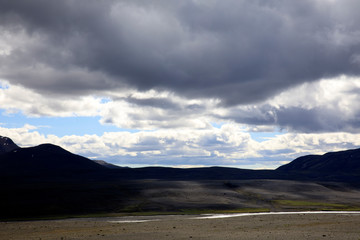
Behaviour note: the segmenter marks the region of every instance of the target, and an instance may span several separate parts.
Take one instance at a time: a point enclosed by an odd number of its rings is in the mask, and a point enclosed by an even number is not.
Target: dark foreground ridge
[[[307,201],[314,204],[307,204],[300,209],[308,209],[310,205],[316,209],[329,203],[328,207],[353,206],[360,208],[360,166],[360,149],[325,154],[321,156],[313,155],[301,157],[275,170],[250,170],[234,168],[215,167],[183,169],[162,167],[128,168],[115,166],[102,161],[94,161],[72,153],[58,146],[50,144],[44,144],[34,147],[20,148],[8,138],[0,136],[0,185],[3,196],[0,200],[0,219],[48,216],[101,213],[128,213],[150,211],[181,211],[185,209],[211,209],[215,210],[244,209],[262,209],[275,210],[298,209],[299,201],[303,203]]]

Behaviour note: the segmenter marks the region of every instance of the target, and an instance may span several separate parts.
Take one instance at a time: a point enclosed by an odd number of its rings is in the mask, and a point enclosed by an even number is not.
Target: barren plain
[[[299,213],[293,214],[242,216],[226,218],[204,219],[199,219],[200,215],[185,215],[149,216],[106,218],[72,219],[61,220],[39,221],[0,222],[0,239],[4,239],[21,240],[25,239],[32,240],[52,240],[59,239],[65,240],[96,239],[113,240],[172,239],[214,239],[219,240],[224,239],[228,240],[235,239],[347,239],[357,240],[360,239],[360,214],[342,213],[334,213],[312,214]]]

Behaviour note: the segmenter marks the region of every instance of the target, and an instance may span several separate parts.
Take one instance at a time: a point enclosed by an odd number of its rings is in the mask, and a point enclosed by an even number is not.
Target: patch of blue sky
[[[210,124],[215,128],[221,129],[220,128],[226,123],[223,122],[211,122]]]
[[[8,89],[9,87],[10,86],[5,83],[0,81],[0,89]]]
[[[100,103],[103,104],[108,103],[112,101],[111,98],[105,97],[101,97],[101,99]]]
[[[138,130],[128,129],[119,128],[113,125],[108,124],[104,125],[99,122],[100,117],[27,117],[20,113],[6,114],[4,110],[0,110],[0,122],[2,125],[2,127],[11,128],[20,128],[27,124],[37,127],[32,131],[36,131],[44,135],[55,135],[61,137],[68,135],[92,135],[94,134],[100,136],[105,132],[117,132],[121,131],[134,132],[138,132]]]
[[[282,135],[285,133],[283,132],[276,131],[272,132],[249,132],[249,135],[250,133],[252,139],[258,142],[263,142],[275,137],[278,135]]]

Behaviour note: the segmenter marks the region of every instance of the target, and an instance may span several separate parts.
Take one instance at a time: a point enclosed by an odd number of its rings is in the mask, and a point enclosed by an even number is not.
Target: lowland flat
[[[165,213],[169,212],[186,213],[201,213],[217,211],[237,212],[258,211],[303,211],[326,210],[360,210],[360,188],[351,184],[328,182],[311,182],[284,180],[264,180],[260,180],[204,181],[176,181],[154,180],[113,181],[103,182],[57,182],[53,183],[33,182],[18,182],[11,184],[0,183],[3,195],[0,201],[0,220],[4,221],[8,220],[35,219],[46,217],[56,217],[101,214],[125,214],[154,212]]]
[[[77,239],[131,240],[154,239],[214,239],[218,240],[225,239],[336,239],[360,239],[360,214],[335,213],[315,214],[307,214],[299,213],[292,215],[267,215],[247,216],[213,219],[196,219],[199,215],[156,216],[138,217],[103,218],[38,221],[4,222],[0,222],[0,239],[6,239],[21,240],[26,239],[30,240]],[[146,220],[154,220],[152,221],[140,222]]]

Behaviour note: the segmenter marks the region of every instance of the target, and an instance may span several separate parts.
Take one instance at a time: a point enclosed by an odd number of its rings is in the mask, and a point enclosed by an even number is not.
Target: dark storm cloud
[[[169,110],[173,110],[176,111],[181,110],[181,106],[178,104],[167,98],[141,98],[141,99],[133,97],[129,97],[127,98],[123,98],[126,102],[134,104],[140,106],[151,107]]]
[[[14,44],[10,55],[0,55],[1,76],[15,84],[20,84],[39,91],[61,94],[87,94],[93,91],[114,89],[127,86],[141,90],[157,89],[162,90],[169,90],[190,98],[207,97],[220,99],[226,105],[254,102],[263,100],[287,88],[301,83],[344,74],[349,75],[359,75],[360,33],[359,16],[360,2],[348,0],[342,1],[291,1],[279,0],[257,1],[112,1],[70,0],[66,1],[38,0],[26,1],[0,0],[0,29],[2,33],[13,35],[23,39],[23,43]]]
[[[227,120],[232,119],[239,123],[253,125],[276,125],[277,119],[276,112],[276,108],[270,105],[266,104],[258,107],[256,106],[241,108],[230,109],[226,114],[218,115],[220,114],[215,114],[213,115],[215,118]]]
[[[301,132],[329,132],[343,131],[350,130],[344,128],[348,127],[338,115],[339,111],[332,111],[328,109],[318,108],[306,109],[295,107],[289,108],[281,108],[276,111],[277,119],[277,124],[281,126],[285,127],[289,129]]]
[[[301,107],[296,107],[292,106],[286,107],[275,107],[267,104],[258,106],[231,110],[225,115],[221,116],[217,115],[213,117],[227,120],[232,119],[241,124],[269,126],[277,126],[282,129],[285,129],[291,132],[311,133],[334,132],[348,132],[352,133],[356,132],[360,132],[360,128],[359,113],[352,116],[347,116],[342,110],[340,105],[338,108],[322,106],[320,107],[315,107],[308,109]]]
[[[208,109],[204,105],[196,104],[189,104],[181,102],[181,100],[176,102],[177,101],[172,100],[171,97],[156,97],[142,98],[138,98],[131,96],[124,98],[118,98],[114,100],[122,100],[128,103],[132,104],[136,107],[141,107],[139,108],[147,107],[165,110],[167,111],[167,113],[175,112],[188,115],[192,113],[195,114],[200,114],[201,116],[201,113],[205,114]]]

